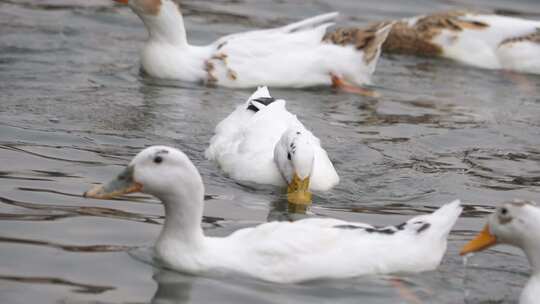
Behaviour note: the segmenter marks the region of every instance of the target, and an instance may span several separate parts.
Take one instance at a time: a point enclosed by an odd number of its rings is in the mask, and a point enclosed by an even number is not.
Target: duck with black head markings
[[[256,30],[225,36],[206,46],[195,46],[188,43],[180,3],[176,0],[114,0],[120,3],[127,4],[142,20],[149,34],[141,54],[141,64],[144,71],[152,77],[193,82],[202,82],[207,84],[235,88],[252,88],[261,85],[296,88],[320,86],[333,86],[349,92],[370,96],[376,96],[375,92],[361,86],[369,84],[380,54],[381,46],[390,30],[390,25],[384,25],[366,34],[362,44],[354,43],[338,43],[324,37],[328,27],[332,25],[338,14],[334,13],[323,14],[278,28]]]
[[[85,197],[108,198],[137,190],[155,196],[163,203],[165,210],[165,222],[154,247],[156,256],[168,269],[195,274],[219,275],[235,273],[267,281],[282,283],[295,283],[319,279],[346,278],[369,274],[382,274],[398,272],[418,272],[432,270],[438,266],[446,250],[447,237],[462,210],[459,200],[445,205],[431,214],[419,215],[400,225],[382,228],[377,228],[367,224],[350,222],[328,218],[312,218],[291,222],[269,222],[250,228],[240,229],[225,237],[206,237],[201,227],[204,199],[204,186],[198,170],[184,153],[174,148],[162,146],[151,146],[138,153],[128,165],[129,170],[124,170],[121,176],[113,179],[111,183],[97,187],[85,193]]]
[[[532,268],[532,274],[521,295],[519,304],[537,304],[540,298],[540,209],[532,201],[515,201],[502,204],[493,214],[488,217],[487,223],[481,232],[472,240],[465,245],[461,251],[462,255],[484,250],[497,244],[507,244],[521,248],[525,253]]]
[[[297,117],[286,109],[286,101],[282,99],[276,99],[271,96],[267,87],[259,87],[247,101],[240,105],[229,115],[215,127],[215,132],[205,153],[206,158],[217,163],[226,174],[235,180],[260,184],[280,186],[287,188],[287,198],[290,203],[300,205],[310,205],[312,196],[311,191],[328,191],[339,183],[339,177],[326,151],[321,145],[320,140],[309,130],[302,123]]]

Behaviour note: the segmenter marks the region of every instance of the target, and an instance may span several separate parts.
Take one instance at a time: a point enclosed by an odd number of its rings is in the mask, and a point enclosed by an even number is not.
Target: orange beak
[[[129,0],[112,0],[118,3],[124,4],[128,4]]]
[[[465,245],[461,250],[460,255],[464,255],[470,253],[484,250],[496,244],[496,237],[490,233],[488,224],[487,226],[486,224],[482,231],[472,240]]]
[[[288,193],[287,195],[289,203],[293,204],[306,205],[310,205],[312,201],[312,195],[309,189],[310,178],[309,176],[304,179],[300,178],[295,172],[293,178],[288,187]]]

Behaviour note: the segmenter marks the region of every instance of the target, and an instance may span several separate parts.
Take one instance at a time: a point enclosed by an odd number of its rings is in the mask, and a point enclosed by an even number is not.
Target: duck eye
[[[512,221],[513,218],[512,217],[508,208],[504,207],[500,209],[498,217],[500,223],[502,224],[506,224]]]
[[[162,163],[163,159],[161,156],[156,156],[153,161],[154,161],[154,163],[158,164]]]

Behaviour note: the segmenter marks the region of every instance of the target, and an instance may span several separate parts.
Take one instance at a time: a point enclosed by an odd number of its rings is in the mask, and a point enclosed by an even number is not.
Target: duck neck
[[[197,190],[186,191],[178,190],[176,192],[159,197],[162,201],[165,208],[165,222],[155,247],[162,247],[159,245],[169,245],[180,246],[186,248],[199,248],[202,244],[204,240],[204,234],[201,225],[203,211],[204,189],[201,183]]]
[[[166,43],[178,47],[187,47],[188,45],[186,32],[183,17],[179,8],[171,1],[163,1],[163,6],[172,6],[170,7],[162,7],[158,15],[154,16],[146,16],[141,18],[147,29],[149,34],[149,41],[153,42]]]
[[[524,249],[526,255],[531,266],[532,270],[532,275],[540,278],[540,244],[528,244]]]

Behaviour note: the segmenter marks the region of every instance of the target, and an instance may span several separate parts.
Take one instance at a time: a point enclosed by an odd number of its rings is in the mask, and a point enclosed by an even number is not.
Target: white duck
[[[462,209],[458,200],[442,207],[432,214],[418,216],[400,225],[378,228],[365,224],[326,218],[314,218],[291,222],[270,222],[251,228],[241,229],[226,237],[206,237],[201,227],[203,210],[204,188],[202,180],[197,169],[183,152],[166,146],[153,146],[140,151],[120,175],[104,186],[97,186],[84,194],[88,198],[107,198],[133,192],[142,192],[153,195],[161,200],[165,208],[165,222],[155,246],[155,253],[158,259],[168,267],[178,271],[198,274],[237,273],[267,281],[288,283],[327,278],[344,278],[368,274],[402,272],[420,272],[434,269],[438,266],[446,249],[448,235]]]
[[[529,73],[540,74],[540,21],[536,21],[491,14],[483,14],[455,11],[451,11],[406,19],[396,22],[383,46],[383,51],[390,53],[400,53],[429,56],[438,56],[452,59],[465,64],[488,69],[503,69]],[[375,28],[381,25],[375,24]]]
[[[525,253],[532,267],[532,274],[521,295],[519,304],[538,304],[540,297],[540,208],[530,202],[522,201],[507,202],[502,206],[493,214],[489,216],[487,223],[483,230],[471,241],[462,248],[461,255],[483,250],[497,244],[509,244],[521,248]]]
[[[272,98],[267,87],[260,87],[255,92],[246,102],[238,106],[231,114],[218,124],[209,146],[205,152],[207,158],[216,162],[224,172],[235,180],[280,186],[288,186],[288,197],[290,203],[306,204],[311,202],[311,194],[308,190],[327,191],[339,183],[339,177],[325,150],[321,147],[319,139],[306,129],[296,116],[287,111],[285,100]]]
[[[144,71],[152,77],[203,83],[235,88],[249,88],[261,85],[296,88],[333,85],[351,92],[367,95],[374,95],[373,91],[358,87],[370,83],[370,76],[374,72],[380,52],[380,48],[391,27],[386,24],[343,45],[339,45],[327,40],[322,41],[326,31],[338,14],[330,13],[317,16],[278,28],[252,31],[225,36],[206,46],[193,46],[188,43],[179,1],[175,0],[114,0],[120,3],[128,4],[144,23],[149,33],[149,38],[145,44],[141,56],[141,63]]]

